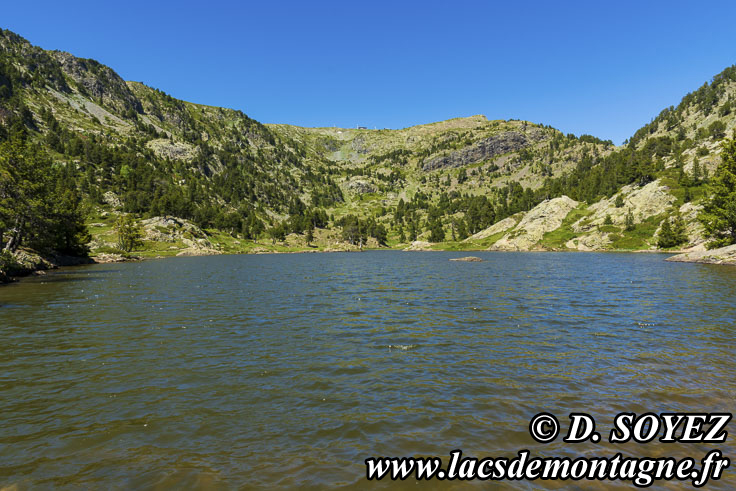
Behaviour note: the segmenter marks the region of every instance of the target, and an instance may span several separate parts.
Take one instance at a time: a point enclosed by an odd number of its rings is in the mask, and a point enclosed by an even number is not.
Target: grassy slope
[[[328,128],[303,128],[286,125],[261,125],[238,111],[184,102],[137,82],[124,82],[110,69],[89,60],[74,59],[82,68],[77,72],[59,70],[55,64],[64,54],[47,52],[11,37],[3,38],[3,55],[23,70],[31,56],[46,60],[40,65],[48,79],[46,85],[27,86],[23,90],[24,101],[36,115],[43,109],[50,109],[64,128],[90,135],[97,135],[113,147],[131,136],[184,167],[200,172],[192,163],[203,141],[214,150],[237,147],[242,155],[265,155],[262,173],[276,183],[288,175],[303,185],[304,172],[328,173],[338,181],[346,200],[328,208],[327,212],[337,219],[349,213],[376,217],[379,222],[389,225],[391,216],[380,213],[421,191],[435,201],[442,192],[476,195],[495,195],[500,187],[514,181],[531,188],[540,187],[545,175],[560,176],[575,166],[583,154],[602,156],[617,149],[598,143],[588,143],[563,135],[557,130],[521,121],[489,121],[483,116],[460,118],[397,130],[367,130]],[[681,155],[686,170],[690,173],[695,157],[712,173],[718,161],[718,143],[703,132],[717,120],[724,121],[729,135],[736,125],[736,106],[729,114],[722,114],[725,103],[736,103],[736,82],[719,85],[720,94],[714,106],[706,110],[696,98],[685,98],[676,111],[679,119],[659,117],[643,129],[647,133],[636,141],[639,147],[658,137],[685,138],[692,142]],[[532,129],[543,132],[546,137],[523,152],[513,152],[461,168],[447,168],[426,172],[421,167],[424,161],[465,148],[493,135],[508,131],[524,132]],[[225,252],[245,252],[257,249],[313,249],[296,238],[283,245],[245,243],[218,231],[210,231],[210,239]],[[615,248],[636,248],[647,246],[662,217],[643,223],[631,233],[612,227]],[[571,215],[559,229],[546,235],[542,243],[545,247],[560,248],[575,235],[570,226],[574,221]],[[681,205],[685,192],[672,168],[676,158],[668,155],[664,162],[668,168],[660,176]],[[452,249],[486,248],[500,237],[488,237],[480,241],[448,242],[433,247]],[[337,232],[318,232],[315,242],[318,249],[333,248]],[[141,131],[137,120],[167,134],[168,138],[155,140]],[[354,179],[363,179],[375,188],[375,192],[362,194],[353,190],[350,185]],[[280,156],[283,151],[298,156],[300,167],[289,166]],[[163,249],[161,245],[151,244],[145,249],[152,254],[170,254],[175,249]],[[110,241],[110,228],[91,227],[92,234]],[[102,87],[101,95],[95,96],[86,88],[91,77]],[[283,211],[266,207],[263,217],[287,218]],[[392,184],[377,177],[395,172],[401,177]],[[399,247],[397,233],[389,228],[389,245]],[[136,118],[122,111],[136,104],[141,108]],[[41,118],[37,117],[39,142],[47,130]],[[296,191],[305,202],[310,201],[307,189],[300,186]],[[702,186],[690,189],[695,201],[704,194]],[[183,149],[179,154],[166,155],[173,143]],[[551,153],[550,144],[554,140],[560,146]],[[461,183],[458,178],[464,170],[468,179]],[[63,160],[65,156],[51,152],[53,158]],[[93,212],[89,223],[99,223]],[[573,213],[586,213],[584,205]]]

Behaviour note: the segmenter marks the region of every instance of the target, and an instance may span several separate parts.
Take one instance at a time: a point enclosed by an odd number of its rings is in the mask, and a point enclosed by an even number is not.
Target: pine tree
[[[633,213],[632,213],[630,209],[629,209],[625,217],[625,229],[626,231],[630,231],[634,230],[635,226]]]
[[[468,237],[468,233],[466,225],[464,220],[461,219],[457,221],[457,229],[458,239],[460,240],[464,240]]]
[[[663,249],[673,247],[675,242],[673,232],[668,218],[665,218],[662,223],[659,234],[657,243],[658,247]]]
[[[114,227],[118,238],[118,248],[123,251],[128,253],[132,251],[143,244],[142,241],[143,234],[139,224],[129,215],[119,215]]]
[[[673,220],[672,226],[673,234],[677,245],[685,244],[689,239],[687,234],[686,225],[682,217],[678,211],[675,216]]]
[[[305,238],[307,245],[310,245],[314,238],[313,225],[312,227],[310,222],[310,226],[307,228]]]
[[[86,255],[88,250],[86,245],[90,238],[84,223],[84,215],[80,196],[75,183],[75,171],[71,166],[55,167],[42,149],[18,137],[13,137],[0,145],[0,248],[10,254],[23,245],[44,252],[59,252],[72,255]]]
[[[410,241],[414,241],[417,239],[418,235],[418,230],[416,224],[416,223],[413,219],[409,224],[409,239]]]
[[[675,247],[684,243],[688,240],[685,223],[680,214],[678,212],[673,219],[667,218],[662,221],[657,246],[664,249]]]
[[[736,243],[736,132],[733,137],[722,142],[721,162],[708,188],[709,197],[704,204],[704,208],[699,217],[704,227],[706,236],[712,240],[707,244],[709,248],[722,247]]]
[[[701,173],[699,161],[696,157],[693,163],[693,184],[697,186],[700,182],[701,178]]]
[[[436,220],[427,225],[430,231],[430,235],[429,240],[431,242],[440,242],[444,241],[445,237],[445,233],[442,224],[441,220]]]

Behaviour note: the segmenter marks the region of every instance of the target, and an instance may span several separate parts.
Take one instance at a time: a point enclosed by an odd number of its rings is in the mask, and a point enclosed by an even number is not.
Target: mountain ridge
[[[706,193],[705,184],[718,166],[719,142],[736,128],[736,66],[730,67],[662,112],[619,147],[590,135],[565,134],[549,126],[518,120],[493,120],[477,115],[395,129],[310,128],[283,124],[261,124],[238,110],[185,102],[140,82],[125,81],[110,67],[60,51],[44,51],[9,30],[0,31],[0,140],[22,139],[46,154],[86,208],[85,219],[94,238],[89,244],[94,255],[116,252],[114,218],[127,213],[139,220],[172,215],[199,229],[212,246],[206,252],[242,252],[310,249],[327,250],[372,247],[406,247],[413,241],[427,241],[431,248],[468,249],[493,247],[497,240],[511,244],[509,235],[537,237],[526,249],[656,249],[662,221],[686,216],[688,237],[677,248],[701,247],[704,241],[695,210]],[[565,196],[578,204],[560,219],[560,225],[539,235],[529,230],[490,234],[479,240],[468,239],[512,216],[543,213],[550,200]],[[178,253],[193,247],[176,241],[167,246],[149,226],[143,233],[143,254],[156,255]],[[661,207],[641,213],[635,205],[645,195]],[[0,237],[5,243],[13,213],[7,212],[0,228]],[[41,249],[36,234],[29,232],[25,244]],[[633,229],[626,223],[622,207],[633,215]]]

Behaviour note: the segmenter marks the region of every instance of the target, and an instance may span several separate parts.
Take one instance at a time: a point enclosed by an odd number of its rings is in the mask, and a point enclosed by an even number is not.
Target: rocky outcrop
[[[511,131],[506,131],[479,141],[468,147],[454,151],[446,155],[426,160],[422,167],[424,171],[431,171],[436,169],[458,167],[478,163],[509,152],[517,151],[545,138],[544,132],[536,127],[527,132]]]
[[[508,217],[481,231],[467,238],[462,242],[467,242],[475,240],[480,240],[506,231],[516,226],[519,220],[515,215],[511,217]]]
[[[566,248],[582,251],[604,250],[610,248],[612,241],[610,232],[604,231],[607,224],[607,218],[611,218],[609,224],[624,230],[627,214],[631,212],[635,224],[639,224],[649,218],[667,212],[676,201],[676,197],[669,193],[669,189],[657,180],[643,186],[629,185],[625,186],[616,194],[609,198],[601,200],[589,206],[587,210],[593,213],[573,223],[571,229],[577,236],[565,244]],[[695,211],[692,204],[681,209],[690,216]],[[623,202],[623,206],[617,208],[615,204],[619,196]]]
[[[103,201],[114,209],[118,209],[122,208],[122,202],[117,194],[112,191],[108,191],[103,194]]]
[[[156,155],[164,159],[178,160],[186,162],[192,161],[198,152],[198,148],[186,143],[173,141],[168,139],[156,139],[149,142],[145,145],[156,153]]]
[[[11,281],[15,277],[27,276],[33,274],[43,274],[44,271],[57,268],[63,266],[68,266],[93,263],[94,261],[88,257],[77,257],[52,254],[42,255],[30,249],[18,249],[8,257],[0,258],[0,283],[6,283]]]
[[[634,223],[640,223],[648,218],[658,215],[666,211],[677,199],[668,192],[669,188],[661,184],[658,179],[642,187],[634,185],[624,186],[620,192],[610,198],[601,200],[589,206],[588,210],[593,212],[592,215],[575,223],[572,227],[575,232],[589,232],[604,224],[606,216],[610,216],[613,225],[624,227],[626,216],[630,210],[634,218]],[[623,206],[619,207],[614,206],[619,195],[623,201]]]
[[[690,202],[684,204],[680,207],[679,211],[686,225],[686,233],[688,237],[688,247],[694,250],[704,251],[706,242],[705,233],[705,229],[698,219],[699,214],[704,206]]]
[[[142,113],[143,109],[139,100],[132,94],[124,80],[115,72],[107,66],[101,64],[94,60],[78,58],[66,52],[55,51],[50,53],[59,63],[62,71],[73,80],[88,94],[96,100],[101,100],[104,105],[113,109],[118,113],[128,113],[132,111],[136,113]]]
[[[187,220],[168,216],[166,217],[155,217],[141,221],[145,239],[150,241],[174,243],[179,242],[184,243],[185,249],[178,255],[208,255],[220,253],[213,245],[204,231]]]
[[[407,247],[402,250],[404,251],[424,251],[431,250],[432,243],[425,241],[421,241],[417,240],[419,241],[414,241]]]
[[[612,242],[608,233],[594,229],[590,231],[566,242],[565,246],[566,248],[580,251],[592,251],[608,249]]]
[[[363,135],[359,135],[354,138],[351,142],[351,147],[353,151],[360,155],[364,155],[368,154],[371,150],[371,146],[367,143],[367,139]]]
[[[354,178],[347,182],[347,188],[351,191],[357,194],[363,194],[372,193],[376,192],[376,187],[368,180],[360,178]]]
[[[483,262],[483,259],[473,256],[466,256],[468,257],[454,258],[449,259],[450,261],[463,262]]]
[[[545,233],[555,230],[560,227],[563,221],[571,211],[577,207],[579,203],[566,196],[549,200],[546,200],[535,207],[524,216],[517,226],[491,246],[489,250],[516,251],[526,251],[534,249],[542,239]]]
[[[205,248],[189,247],[177,253],[177,257],[186,256],[195,256],[218,255],[222,253],[217,250],[209,248]]]
[[[709,264],[731,265],[736,266],[736,244],[724,247],[710,250],[696,251],[689,252],[670,257],[666,261],[679,262],[704,263]]]

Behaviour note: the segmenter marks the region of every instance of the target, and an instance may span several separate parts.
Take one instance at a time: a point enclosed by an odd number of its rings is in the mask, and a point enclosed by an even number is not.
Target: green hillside
[[[698,216],[708,183],[719,163],[720,144],[736,127],[736,67],[731,67],[660,114],[621,147],[588,135],[566,135],[551,127],[523,121],[489,120],[480,115],[396,130],[313,128],[261,124],[239,111],[184,102],[142,83],[123,81],[110,67],[66,53],[42,50],[10,31],[0,31],[0,236],[6,264],[10,254],[26,248],[52,254],[118,257],[131,253],[147,256],[186,254],[304,250],[348,250],[369,247],[476,249],[571,249],[594,250],[701,246],[705,240]],[[676,225],[680,238],[660,241],[660,229],[666,218],[665,230]],[[121,242],[121,216],[127,217],[127,231],[138,240]]]

